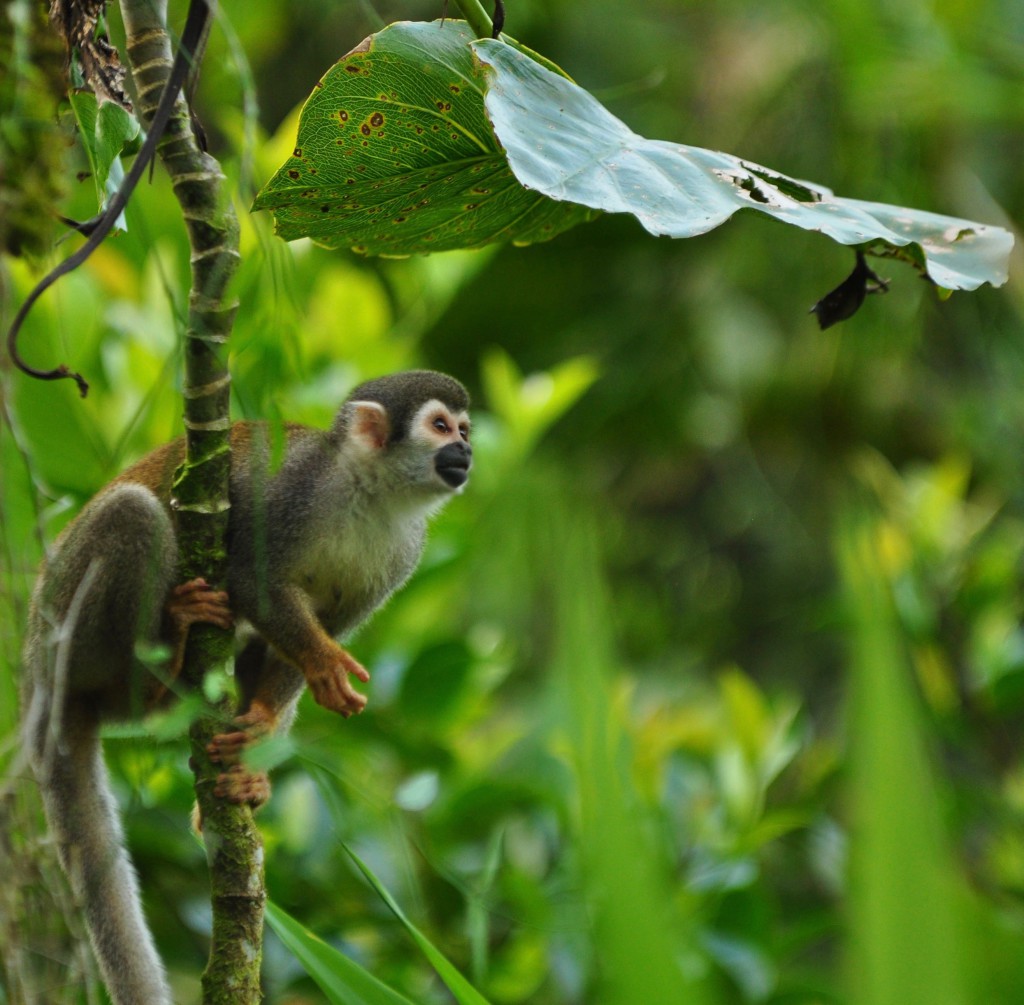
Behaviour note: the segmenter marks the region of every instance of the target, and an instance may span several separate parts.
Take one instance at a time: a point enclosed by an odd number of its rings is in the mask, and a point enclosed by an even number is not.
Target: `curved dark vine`
[[[28,376],[42,380],[74,379],[83,398],[87,395],[89,385],[82,375],[62,364],[50,370],[36,369],[22,359],[17,342],[20,329],[31,308],[45,290],[86,261],[107,236],[127,204],[132,192],[151,161],[168,122],[179,93],[201,52],[211,14],[208,0],[191,0],[185,26],[168,82],[163,92],[145,140],[121,185],[102,212],[90,220],[75,225],[75,229],[89,237],[86,243],[40,280],[29,294],[13,320],[7,335],[7,348],[14,365]]]

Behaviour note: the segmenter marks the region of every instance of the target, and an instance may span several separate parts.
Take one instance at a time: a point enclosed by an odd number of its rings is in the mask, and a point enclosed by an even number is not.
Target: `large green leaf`
[[[328,248],[348,247],[371,254],[403,254],[479,247],[499,240],[526,243],[547,239],[593,215],[592,211],[573,203],[557,202],[519,185],[483,113],[483,73],[468,46],[474,35],[463,22],[448,21],[443,24],[402,22],[387,26],[340,60],[319,82],[302,110],[294,152],[258,195],[252,208],[272,210],[278,235],[287,240],[305,236]]]
[[[844,245],[864,245],[874,253],[893,254],[921,267],[922,259],[930,278],[948,289],[973,289],[985,282],[999,285],[1005,282],[1012,235],[1000,228],[915,210],[837,197],[827,188],[791,178],[728,154],[638,136],[586,91],[500,40],[474,40],[471,46],[487,69],[486,110],[515,175],[523,185],[557,200],[566,200],[609,212],[632,212],[650,233],[680,238],[694,236],[716,228],[739,209],[752,208],[807,230],[819,231]]]
[[[328,247],[395,255],[476,247],[507,240],[523,244],[547,239],[601,211],[633,213],[650,233],[680,238],[705,233],[746,207],[874,254],[906,260],[945,289],[968,289],[1005,283],[1012,235],[1004,229],[922,211],[838,197],[821,185],[795,179],[729,154],[639,136],[546,60],[507,40],[475,39],[464,23],[399,23],[388,26],[344,57],[325,75],[303,108],[294,152],[259,194],[253,208],[273,211],[278,235],[288,240],[306,236]]]

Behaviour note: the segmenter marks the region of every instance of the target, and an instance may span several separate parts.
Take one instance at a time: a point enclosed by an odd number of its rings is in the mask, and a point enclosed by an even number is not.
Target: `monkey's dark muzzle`
[[[472,462],[472,448],[466,443],[459,442],[448,444],[439,450],[435,457],[435,469],[443,481],[452,488],[458,488],[466,483]]]

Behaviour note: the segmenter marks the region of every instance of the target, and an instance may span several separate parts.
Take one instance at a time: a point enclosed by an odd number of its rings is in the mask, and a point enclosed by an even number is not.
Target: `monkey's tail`
[[[173,1005],[166,976],[142,912],[136,875],[126,850],[118,810],[103,761],[98,726],[93,722],[66,723],[51,743],[48,715],[36,715],[30,740],[35,770],[39,781],[50,826],[57,841],[60,859],[83,911],[105,983],[115,1005]]]

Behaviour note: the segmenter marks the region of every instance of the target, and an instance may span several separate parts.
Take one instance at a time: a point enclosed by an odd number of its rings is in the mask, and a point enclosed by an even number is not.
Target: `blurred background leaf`
[[[967,972],[955,869],[950,856],[938,796],[922,736],[921,721],[901,648],[894,610],[882,564],[878,522],[862,511],[842,516],[838,541],[839,562],[847,598],[850,629],[851,666],[849,722],[851,755],[850,815],[852,836],[850,966],[852,993],[857,1001],[876,1005],[967,1001]]]

